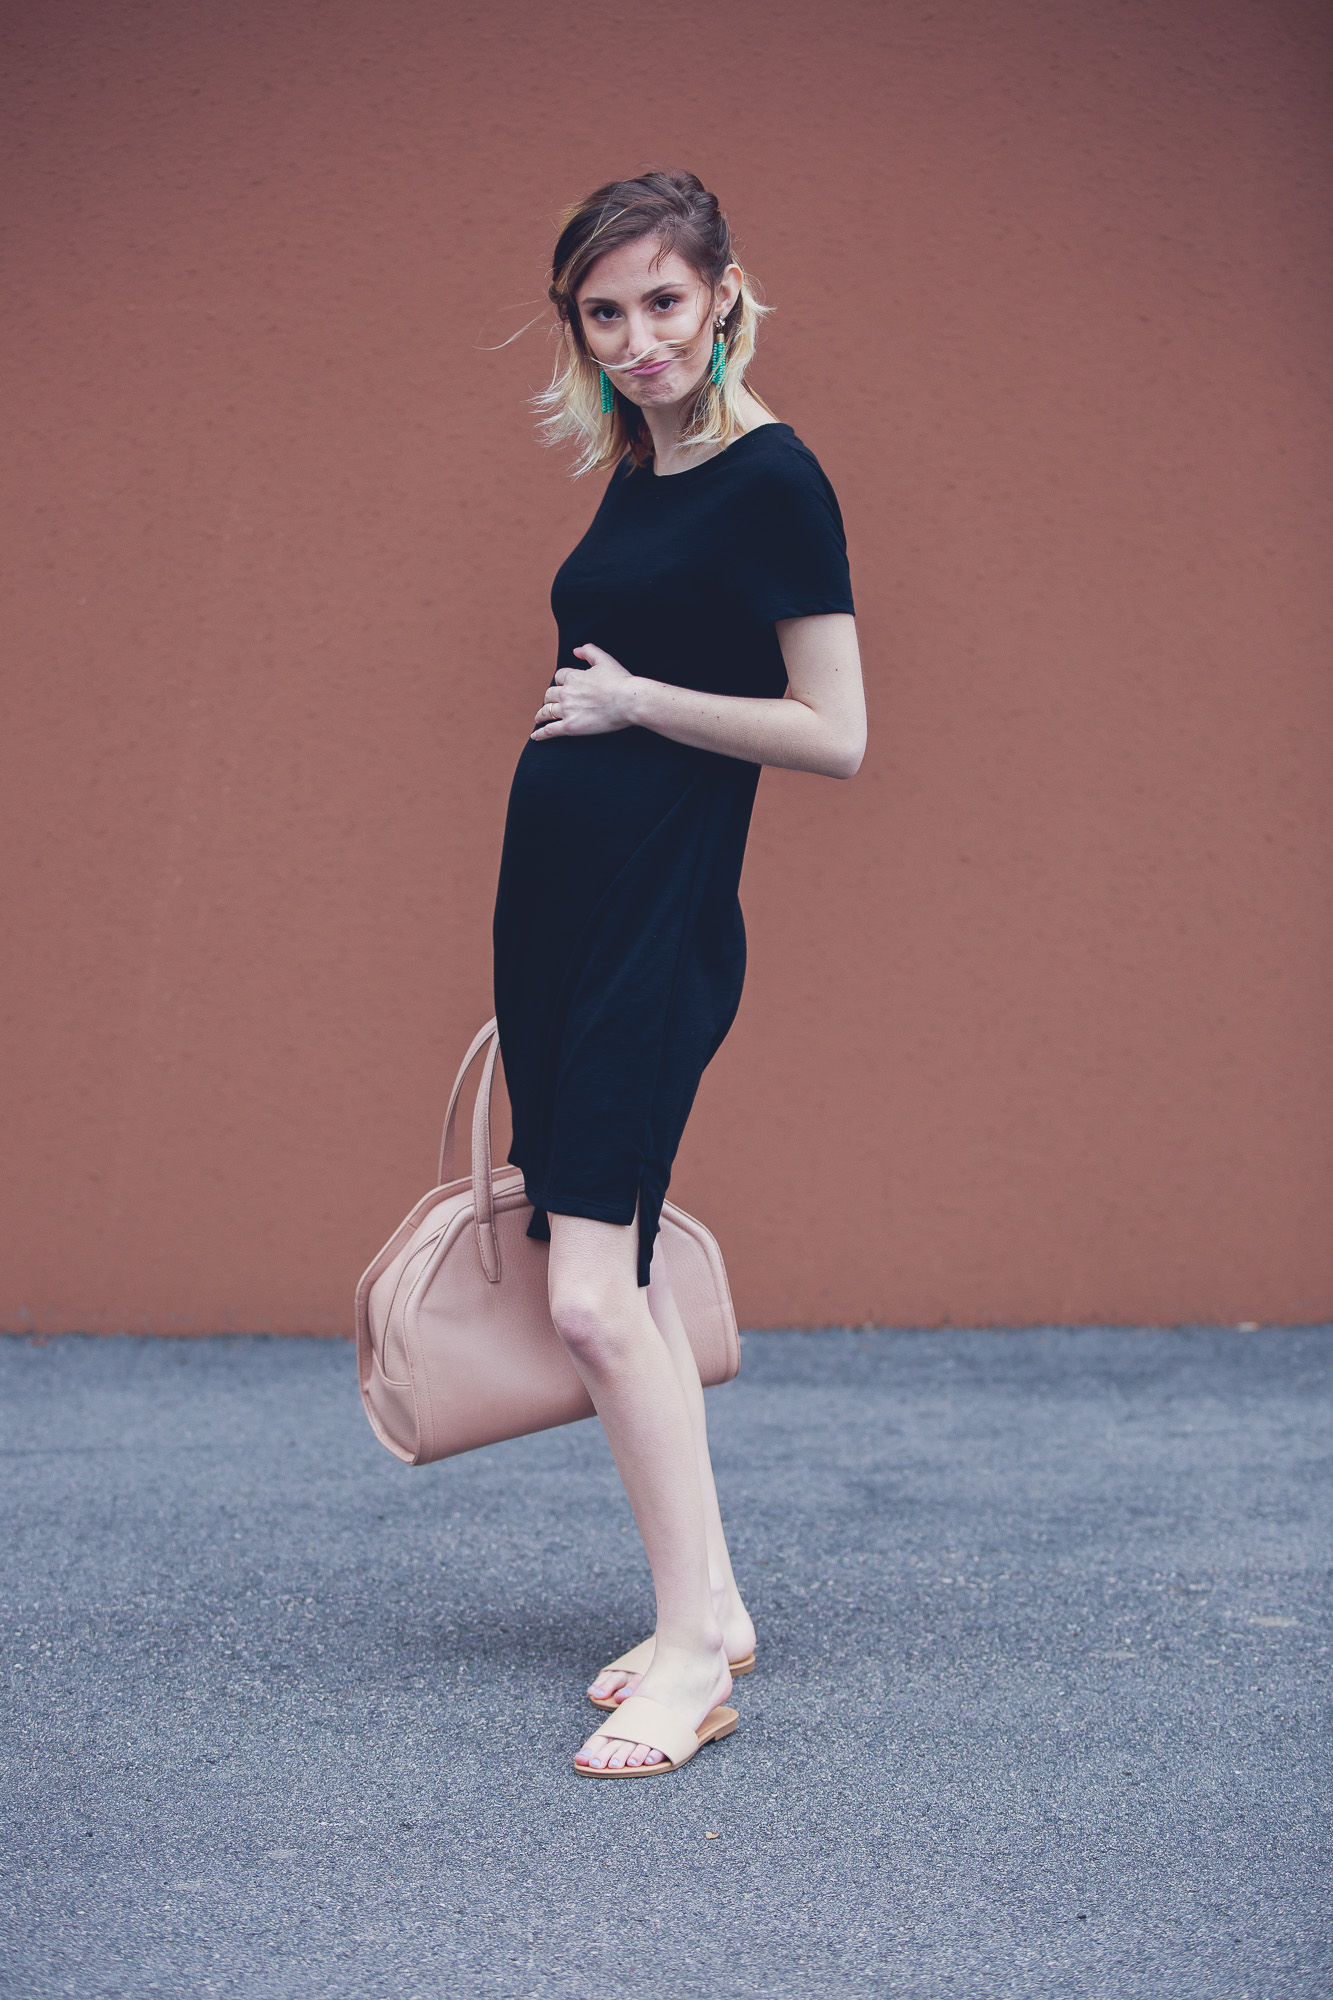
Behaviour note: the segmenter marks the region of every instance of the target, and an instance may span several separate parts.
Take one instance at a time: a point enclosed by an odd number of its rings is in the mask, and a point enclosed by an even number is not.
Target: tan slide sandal
[[[654,1648],[654,1639],[649,1637],[615,1660],[604,1666],[594,1678],[594,1685],[605,1673],[620,1671],[631,1674],[644,1672],[651,1661]],[[755,1666],[756,1654],[752,1651],[742,1659],[729,1662],[729,1669],[734,1679],[753,1673]],[[588,1696],[596,1708],[611,1713],[623,1706],[623,1701],[613,1695],[606,1697]]]
[[[625,1778],[669,1774],[690,1760],[702,1746],[732,1734],[738,1726],[738,1712],[725,1706],[714,1707],[695,1731],[674,1710],[650,1698],[635,1695],[618,1705],[618,1718],[614,1728],[600,1732],[617,1740],[646,1744],[665,1753],[667,1760],[638,1766],[606,1767],[598,1768],[574,1762],[576,1774],[594,1778]]]

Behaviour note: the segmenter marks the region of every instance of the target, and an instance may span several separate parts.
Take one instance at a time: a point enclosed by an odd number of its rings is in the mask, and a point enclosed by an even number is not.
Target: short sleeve
[[[835,491],[812,453],[793,439],[789,447],[764,465],[747,497],[738,578],[748,614],[767,623],[789,618],[832,613],[852,613],[854,609],[844,527]]]

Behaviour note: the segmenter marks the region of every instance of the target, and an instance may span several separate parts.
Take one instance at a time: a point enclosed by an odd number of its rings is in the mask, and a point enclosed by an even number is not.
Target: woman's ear
[[[743,275],[739,266],[733,263],[726,268],[715,289],[714,317],[724,317],[729,314],[740,294]]]

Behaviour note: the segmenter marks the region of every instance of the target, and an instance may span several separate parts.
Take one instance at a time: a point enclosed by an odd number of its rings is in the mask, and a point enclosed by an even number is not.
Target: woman
[[[710,1464],[700,1381],[680,1315],[652,1251],[673,1158],[703,1069],[725,1036],[739,1003],[746,945],[736,889],[761,764],[848,778],[864,755],[865,717],[842,524],[833,492],[806,446],[744,385],[759,314],[715,198],[692,175],[653,173],[603,187],[566,214],[555,250],[550,294],[563,327],[564,354],[544,403],[548,437],[582,444],[578,470],[612,469],[597,516],[553,583],[560,661],[516,770],[509,805],[494,926],[496,1007],[513,1117],[512,1162],[522,1168],[534,1215],[529,1234],[548,1236],[550,1313],[603,1423],[650,1560],[658,1611],[654,1638],[598,1677],[588,1693],[614,1714],[575,1756],[580,1775],[664,1774],[734,1724],[731,1667],[752,1665],[756,1635],[731,1570]]]

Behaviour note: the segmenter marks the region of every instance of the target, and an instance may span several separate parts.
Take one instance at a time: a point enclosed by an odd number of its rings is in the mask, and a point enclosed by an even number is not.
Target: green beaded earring
[[[726,349],[720,326],[715,329],[715,337],[712,356],[711,381],[715,387],[721,388],[724,380],[726,363]]]
[[[612,412],[614,405],[614,396],[612,384],[604,368],[600,372],[601,411],[605,414]]]

